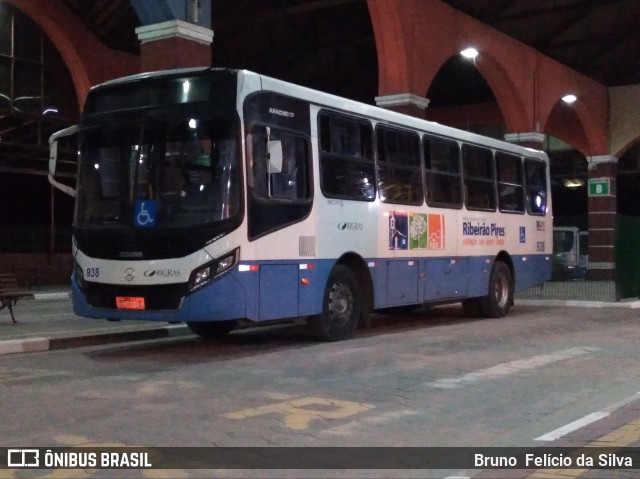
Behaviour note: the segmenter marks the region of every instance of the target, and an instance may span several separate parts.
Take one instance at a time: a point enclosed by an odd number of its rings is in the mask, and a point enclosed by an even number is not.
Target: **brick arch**
[[[577,111],[559,101],[555,105],[548,116],[545,124],[544,133],[548,134],[560,139],[577,150],[585,156],[590,156],[591,149],[588,138]]]
[[[557,133],[558,125],[554,120],[554,115],[558,113],[559,108],[571,110],[574,114],[574,122],[579,130],[573,134],[576,142],[570,144],[587,156],[608,155],[609,137],[607,128],[608,120],[608,93],[605,87],[582,76],[566,68],[562,65],[548,58],[542,57],[540,61],[539,110],[542,131],[561,138]],[[575,103],[569,106],[563,106],[561,99],[566,93],[573,93],[579,98]],[[584,138],[578,138],[580,133]]]
[[[379,95],[410,92],[423,97],[443,65],[467,45],[474,45],[483,52],[476,62],[476,67],[492,89],[507,127],[508,131],[529,131],[527,109],[528,105],[523,102],[517,79],[512,76],[513,70],[501,55],[503,38],[493,39],[483,31],[484,25],[437,1],[420,2],[385,0],[367,0],[373,25],[378,53],[379,77]],[[496,51],[497,56],[489,52]]]
[[[91,86],[109,79],[139,71],[139,60],[136,56],[111,50],[104,45],[73,15],[64,7],[60,1],[49,0],[44,2],[34,2],[30,0],[3,0],[13,5],[37,24],[49,38],[60,54],[70,73],[76,92],[79,109],[82,109],[87,94]]]
[[[572,90],[580,99],[574,106],[585,139],[579,147],[589,156],[606,154],[608,147],[608,93],[606,88],[510,37],[437,0],[367,0],[373,25],[378,52],[379,78],[379,94],[412,93],[423,97],[440,68],[451,57],[467,46],[474,45],[480,52],[476,66],[494,92],[509,133],[544,131],[556,103],[565,94]]]
[[[405,42],[406,38],[402,31],[402,22],[399,10],[401,6],[396,0],[367,0],[368,7],[374,33],[379,67],[379,77],[378,82],[380,95],[384,95],[396,93],[404,93],[410,91],[409,64],[407,57],[408,46]]]
[[[529,122],[526,108],[522,100],[522,94],[511,77],[509,69],[502,64],[498,58],[496,58],[485,52],[482,56],[476,63],[477,68],[489,85],[494,95],[502,113],[505,123],[506,128],[508,132],[519,132],[526,131],[530,123]]]
[[[558,138],[570,145],[585,156],[592,156],[593,149],[590,143],[589,138],[579,113],[580,109],[566,105],[560,100],[554,105],[553,109],[549,112],[544,125],[543,132]]]

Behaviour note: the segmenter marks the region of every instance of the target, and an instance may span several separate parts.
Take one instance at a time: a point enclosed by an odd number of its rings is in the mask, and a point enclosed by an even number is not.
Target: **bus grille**
[[[302,257],[315,257],[315,236],[299,236],[299,255]]]

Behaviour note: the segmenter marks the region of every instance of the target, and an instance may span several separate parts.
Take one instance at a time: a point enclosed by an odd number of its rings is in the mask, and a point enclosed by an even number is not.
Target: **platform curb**
[[[39,337],[35,338],[13,339],[0,341],[0,355],[34,352],[39,352],[51,350],[59,350],[80,347],[92,346],[117,343],[139,341],[184,336],[194,334],[184,325],[171,325],[160,328],[145,330],[90,334],[75,336],[52,338]]]
[[[515,305],[530,306],[541,306],[564,307],[598,308],[612,308],[635,309],[640,308],[640,300],[617,302],[597,301],[575,300],[559,300],[537,299],[519,299],[515,298]]]

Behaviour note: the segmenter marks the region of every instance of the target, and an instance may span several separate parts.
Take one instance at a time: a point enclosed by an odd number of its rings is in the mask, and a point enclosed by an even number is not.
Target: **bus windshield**
[[[232,119],[213,119],[201,110],[188,112],[182,115],[149,112],[138,114],[139,118],[128,118],[126,123],[102,120],[97,128],[90,127],[80,132],[80,161],[75,226],[81,228],[143,228],[176,229],[215,223],[230,219],[239,212],[240,204],[238,122]]]

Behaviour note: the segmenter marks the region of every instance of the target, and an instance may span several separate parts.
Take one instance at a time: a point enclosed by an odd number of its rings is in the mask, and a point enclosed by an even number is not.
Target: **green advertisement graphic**
[[[428,243],[428,231],[427,214],[413,213],[409,215],[409,249],[427,249]]]

